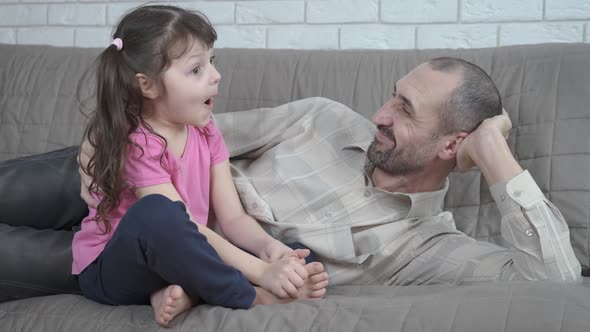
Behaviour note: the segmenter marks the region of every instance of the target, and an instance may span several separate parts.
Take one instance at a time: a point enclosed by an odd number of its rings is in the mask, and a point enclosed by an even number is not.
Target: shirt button
[[[331,211],[327,211],[326,213],[326,217],[332,217],[333,213]]]
[[[368,190],[367,189],[364,193],[364,197],[370,197],[371,196],[371,192]]]
[[[507,197],[503,194],[501,194],[500,197],[501,201],[504,202],[506,198]]]
[[[525,231],[525,233],[528,237],[532,237],[534,234],[533,230],[529,229]]]
[[[257,203],[253,203],[252,206],[253,209],[256,209],[258,207]]]

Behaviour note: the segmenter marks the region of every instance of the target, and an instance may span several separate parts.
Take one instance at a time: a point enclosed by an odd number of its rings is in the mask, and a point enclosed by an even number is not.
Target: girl
[[[81,156],[82,169],[91,177],[90,191],[98,201],[97,207],[89,206],[89,215],[83,220],[81,230],[74,235],[72,273],[77,275],[84,296],[102,303],[113,305],[152,303],[157,323],[164,325],[201,299],[210,304],[234,308],[248,308],[256,304],[287,302],[297,298],[319,298],[324,296],[329,277],[320,262],[305,264],[303,259],[310,254],[308,249],[293,250],[270,236],[243,210],[230,174],[227,149],[220,132],[211,119],[213,97],[217,95],[220,75],[213,64],[213,45],[217,34],[202,14],[170,6],[139,7],[122,18],[115,32],[113,44],[99,55],[97,69],[97,107],[85,132]],[[207,227],[210,202],[224,235],[234,244],[266,260],[262,260],[237,248]],[[84,161],[85,150],[94,151],[92,157]]]

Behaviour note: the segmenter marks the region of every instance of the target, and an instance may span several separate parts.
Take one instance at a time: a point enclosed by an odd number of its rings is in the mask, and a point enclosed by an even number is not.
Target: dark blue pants
[[[112,237],[99,257],[78,276],[80,285],[85,296],[100,303],[114,305],[150,304],[150,294],[171,284],[180,285],[194,302],[198,299],[210,304],[233,308],[249,308],[255,297],[255,290],[243,274],[233,267],[226,265],[189,217],[182,202],[174,202],[161,195],[148,195],[137,202],[128,210]]]
[[[172,201],[161,195],[149,195],[137,201],[126,213],[112,237],[99,257],[78,276],[80,287],[85,296],[100,303],[114,305],[149,304],[151,293],[172,284],[180,285],[193,301],[201,300],[209,304],[233,308],[249,308],[255,297],[254,288],[240,271],[225,264],[194,223],[190,220],[183,203]],[[301,243],[287,244],[294,249],[306,249]],[[312,253],[305,261],[309,263],[316,260]]]

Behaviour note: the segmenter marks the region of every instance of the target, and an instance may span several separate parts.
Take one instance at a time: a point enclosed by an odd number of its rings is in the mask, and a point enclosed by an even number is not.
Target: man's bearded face
[[[395,134],[392,129],[384,126],[378,126],[379,132],[395,143],[390,147],[382,143],[377,139],[372,142],[368,150],[367,157],[370,165],[378,168],[392,175],[405,175],[421,171],[424,167],[426,162],[431,158],[436,145],[436,137],[431,137],[425,144],[415,145],[412,141],[403,146],[399,146]]]

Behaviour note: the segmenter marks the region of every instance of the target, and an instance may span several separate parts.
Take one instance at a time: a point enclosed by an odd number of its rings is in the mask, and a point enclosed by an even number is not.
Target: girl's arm
[[[216,251],[225,263],[236,268],[244,274],[248,280],[270,291],[274,294],[280,297],[297,296],[297,289],[303,286],[304,282],[308,275],[307,270],[297,261],[287,257],[272,264],[267,263],[241,250],[205,226],[197,225],[199,232],[204,235],[209,243]],[[167,183],[139,188],[135,191],[138,198],[153,194],[160,194],[165,196],[174,201],[180,201],[184,203],[175,188],[171,183]],[[190,218],[194,223],[194,219],[187,209]]]
[[[218,222],[224,235],[234,244],[256,255],[266,261],[271,262],[290,255],[297,258],[304,258],[309,255],[309,250],[293,250],[281,242],[275,239],[263,230],[261,226],[250,216],[245,212],[242,206],[234,183],[231,174],[229,161],[227,160],[211,167],[211,203]]]

